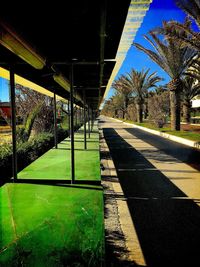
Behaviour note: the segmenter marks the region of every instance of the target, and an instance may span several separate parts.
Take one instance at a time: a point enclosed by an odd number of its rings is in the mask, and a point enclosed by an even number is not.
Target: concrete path
[[[114,185],[115,192],[119,194],[121,188],[122,200],[118,200],[120,221],[122,229],[127,240],[127,245],[130,251],[130,257],[135,266],[169,267],[200,266],[199,239],[200,241],[200,183],[200,154],[194,149],[166,140],[149,134],[104,117],[101,117],[100,124],[103,129],[103,134],[111,154],[114,164],[110,166],[111,170],[116,170],[115,181],[112,180],[113,185],[118,180],[120,185]],[[127,209],[120,209],[126,202]]]

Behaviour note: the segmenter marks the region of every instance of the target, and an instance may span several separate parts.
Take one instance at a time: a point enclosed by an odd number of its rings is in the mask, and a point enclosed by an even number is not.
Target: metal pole
[[[81,117],[80,115],[81,119],[81,127],[83,123],[83,109],[81,107]]]
[[[88,106],[88,136],[90,139],[90,110]]]
[[[82,108],[82,124],[84,124],[84,108]]]
[[[70,138],[70,130],[71,132],[70,127],[70,102],[68,99],[68,133]]]
[[[13,151],[12,160],[12,164],[13,170],[12,168],[14,183],[17,179],[17,155],[16,138],[16,111],[15,94],[15,80],[13,67],[10,67],[10,91],[11,109],[11,117],[12,135],[12,145]]]
[[[57,135],[57,117],[56,110],[57,112],[56,107],[56,94],[54,93],[53,103],[54,105],[53,104],[54,109],[53,107],[54,113],[54,141],[55,147],[57,150],[57,142],[58,144]]]
[[[91,111],[91,133],[93,130],[93,108]]]
[[[73,87],[73,63],[71,64],[70,79],[70,105],[71,109],[70,118],[71,116],[70,123],[70,127],[71,145],[71,183],[74,184],[75,180],[75,169],[74,152],[74,106]]]
[[[78,118],[77,120],[78,114],[78,107],[76,107],[75,119],[76,131],[78,129],[77,124],[78,126]]]
[[[85,112],[83,112],[84,116],[84,148],[86,151],[87,147],[87,141],[86,137],[87,139],[86,132],[86,103],[85,94],[85,90],[83,90],[83,95],[84,107],[83,111]]]

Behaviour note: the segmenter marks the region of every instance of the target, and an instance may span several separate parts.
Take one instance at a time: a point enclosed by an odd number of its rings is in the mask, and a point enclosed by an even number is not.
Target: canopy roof
[[[81,97],[83,96],[83,89],[85,89],[86,95],[86,102],[92,109],[97,109],[103,98],[109,80],[116,62],[116,56],[130,4],[130,0],[117,1],[115,0],[82,0],[70,1],[64,1],[50,2],[43,7],[35,1],[29,1],[25,7],[23,3],[12,3],[8,1],[4,5],[0,12],[1,23],[0,30],[0,62],[0,66],[8,69],[10,65],[14,65],[15,73],[65,98],[69,98],[69,88],[64,88],[55,81],[55,74],[62,74],[66,80],[70,80],[70,68],[72,61],[74,65],[74,87]],[[131,0],[139,5],[146,5],[151,1]],[[13,47],[9,47],[6,42],[12,42]],[[27,54],[31,51],[32,55],[28,55],[29,59],[27,61]],[[17,43],[19,40],[21,44],[20,48]],[[38,62],[34,59],[35,55],[38,59]]]

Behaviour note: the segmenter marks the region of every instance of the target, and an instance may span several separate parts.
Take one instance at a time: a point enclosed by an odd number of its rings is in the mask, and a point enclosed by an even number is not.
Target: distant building
[[[192,102],[192,108],[200,108],[200,99],[193,99]]]
[[[4,120],[8,119],[8,121],[11,117],[11,106],[9,102],[0,102],[0,119],[1,121]]]

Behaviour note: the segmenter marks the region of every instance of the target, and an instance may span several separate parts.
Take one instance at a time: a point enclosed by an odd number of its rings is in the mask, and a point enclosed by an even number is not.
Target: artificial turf
[[[61,184],[49,185],[21,183],[8,183],[0,188],[0,199],[1,203],[0,214],[0,266],[26,266],[31,267],[56,266],[102,266],[104,255],[104,236],[103,213],[103,194],[101,185],[91,185],[87,184],[81,185],[76,184],[72,185]],[[81,168],[86,164],[96,170],[94,179],[99,179],[97,169],[99,169],[99,161],[91,158],[95,155],[87,151],[82,150],[82,140],[81,131],[75,138],[81,142],[77,142],[81,151],[80,158],[81,164],[75,167]],[[91,146],[95,153],[99,144],[98,139],[98,133],[91,137]],[[90,173],[91,177],[87,175],[88,170],[79,171],[80,179],[90,178],[92,181],[92,172]],[[59,145],[65,149],[52,150],[52,152],[63,151],[68,154],[66,147],[67,141]],[[47,161],[51,169],[51,163],[55,163],[52,169],[57,168],[56,163],[62,166],[57,156],[56,161]],[[58,168],[52,177],[57,178]],[[33,175],[34,169],[32,166],[30,173]],[[37,166],[36,161],[34,163],[37,168],[43,164]],[[60,157],[63,164],[64,157]],[[37,160],[44,159],[42,157]],[[81,158],[85,157],[85,161]],[[52,172],[48,171],[49,175]],[[41,173],[45,172],[43,169]]]
[[[47,152],[38,159],[28,166],[18,174],[18,179],[36,179],[71,180],[71,173],[70,168],[71,164],[70,159],[71,161],[70,139],[68,138],[58,144],[58,149],[53,148]],[[84,150],[84,138],[83,129],[80,129],[75,135],[75,180],[89,180],[96,181],[100,180],[99,150],[99,135],[97,130],[97,126],[95,124],[93,131],[90,135],[90,138],[87,138],[87,148],[88,149]]]
[[[70,185],[66,186],[54,186],[26,184],[7,184],[1,187],[1,197],[2,201],[1,208],[1,234],[0,257],[0,266],[36,266],[101,266],[103,257],[103,203],[102,190],[100,186],[91,187],[79,186],[74,187]]]

